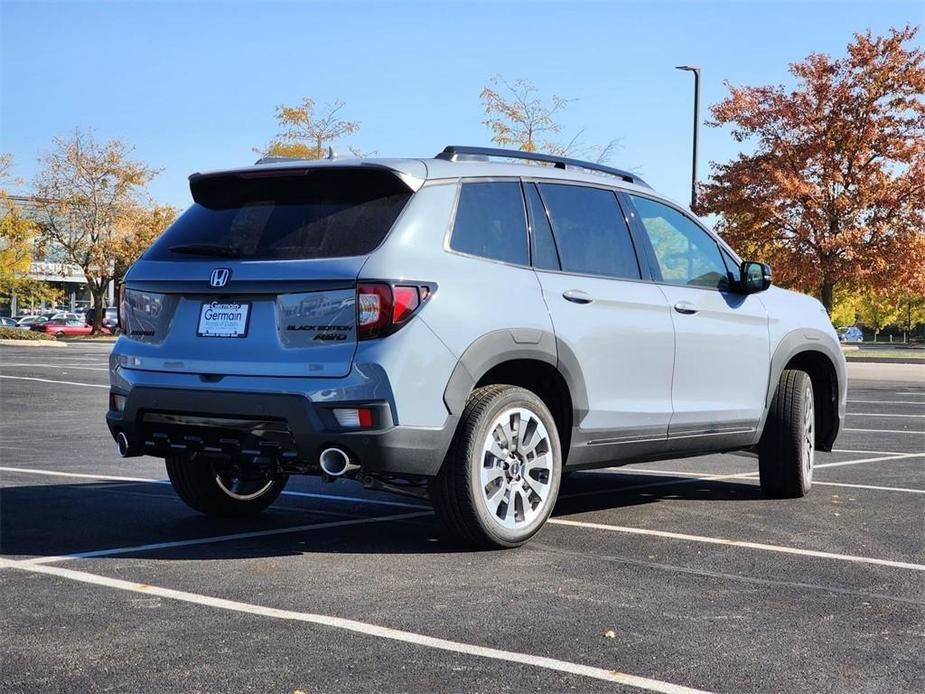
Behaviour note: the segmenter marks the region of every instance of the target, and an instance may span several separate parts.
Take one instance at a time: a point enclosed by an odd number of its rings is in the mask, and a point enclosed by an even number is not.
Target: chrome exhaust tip
[[[339,477],[360,469],[360,466],[352,461],[347,453],[339,448],[331,447],[322,451],[319,458],[319,463],[322,470],[325,474],[331,477]]]
[[[137,454],[132,450],[128,440],[124,432],[119,432],[116,437],[116,441],[117,451],[120,457],[130,457]]]

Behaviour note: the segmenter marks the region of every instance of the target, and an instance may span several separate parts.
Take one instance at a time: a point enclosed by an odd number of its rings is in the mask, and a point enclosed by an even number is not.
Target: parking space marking
[[[704,694],[701,690],[611,670],[551,658],[475,645],[333,616],[273,608],[146,584],[132,582],[62,567],[27,564],[23,562],[0,559],[0,566],[53,576],[79,582],[236,612],[277,619],[304,622],[428,648],[551,670],[573,675],[611,682],[649,691],[667,694]]]
[[[879,429],[857,428],[846,428],[842,431],[851,432],[882,433],[899,434],[906,434],[925,435],[925,431],[909,430],[889,430]]]
[[[914,417],[918,418],[925,417],[925,414],[888,413],[855,413],[849,412],[845,414],[848,416],[883,417]]]
[[[684,479],[675,480],[677,484],[681,484],[729,479],[748,479],[757,477],[758,473],[754,472],[731,475],[715,475],[704,472],[614,468],[607,468],[603,471],[611,471],[623,474],[669,476],[679,477]],[[830,482],[813,479],[812,486],[834,486],[864,489],[925,494],[925,489],[918,489],[884,486]],[[616,488],[612,491],[621,491],[639,486]],[[666,482],[656,484],[663,485],[671,484]],[[596,470],[589,470],[585,472],[599,472]]]
[[[657,537],[710,544],[738,547],[773,552],[867,564],[920,571],[925,571],[925,565],[899,561],[835,553],[780,545],[776,545],[708,536],[703,536],[633,527],[581,521],[576,521],[560,518],[550,518],[547,523],[567,526]]]
[[[854,400],[848,399],[847,403],[864,404],[904,404],[925,406],[925,402],[921,401],[895,401],[873,400]]]
[[[92,550],[61,555],[46,556],[23,560],[17,560],[17,563],[28,565],[41,565],[83,559],[96,558],[177,548],[287,534],[359,525],[405,520],[432,515],[431,511],[424,512],[397,514],[385,516],[357,517],[345,520],[306,524],[256,531],[249,531],[237,533],[131,546]]]
[[[57,364],[46,363],[48,364],[30,363],[14,363],[0,362],[0,366],[31,367],[38,367],[53,368],[62,370],[69,369],[107,372],[109,369],[105,367],[94,367],[75,364],[67,364],[63,363]]]
[[[96,388],[102,388],[109,389],[110,385],[84,383],[59,380],[46,379],[34,377],[29,377],[5,375],[0,374],[0,379],[6,379],[19,380],[57,384],[69,385]]]
[[[619,493],[641,489],[709,481],[717,481],[739,479],[752,479],[758,477],[759,472],[705,474],[639,469],[633,470],[634,474],[644,474],[648,472],[656,474],[671,474],[691,479],[674,480],[637,484],[624,487],[592,490],[561,495],[559,499],[568,499],[607,494]],[[925,453],[898,453],[891,455],[850,461],[819,464],[814,468],[822,468],[901,459],[925,456]],[[616,472],[626,472],[623,467],[609,467],[602,470]],[[597,472],[594,470],[589,470],[585,472]]]
[[[170,481],[160,479],[68,472],[37,469],[12,467],[0,467],[0,471],[15,472],[40,475],[68,477],[83,479],[148,483],[170,485]],[[382,505],[405,508],[424,509],[430,509],[430,505],[375,499],[369,498],[283,490],[282,495],[336,501],[346,501],[354,503]]]

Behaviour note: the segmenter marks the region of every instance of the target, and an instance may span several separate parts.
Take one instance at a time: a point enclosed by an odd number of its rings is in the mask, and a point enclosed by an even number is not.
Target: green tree
[[[857,305],[858,318],[863,325],[874,332],[875,342],[882,329],[896,322],[899,317],[899,311],[895,303],[886,296],[877,292],[869,291],[860,296]]]
[[[0,298],[3,302],[11,304],[14,296],[25,303],[31,303],[56,300],[61,294],[45,283],[30,277],[30,273],[39,232],[38,226],[31,220],[24,216],[6,190],[7,185],[14,182],[9,175],[9,170],[12,164],[12,156],[8,154],[0,154]]]
[[[300,105],[294,106],[279,105],[275,115],[280,131],[265,149],[254,150],[264,156],[290,157],[313,160],[325,158],[327,148],[343,137],[354,134],[360,130],[360,122],[347,120],[340,115],[346,103],[339,99],[318,109],[313,99],[305,97]]]

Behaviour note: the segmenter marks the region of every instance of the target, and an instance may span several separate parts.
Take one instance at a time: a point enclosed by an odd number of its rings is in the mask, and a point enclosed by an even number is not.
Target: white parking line
[[[75,382],[59,380],[46,379],[34,377],[28,377],[5,375],[0,375],[0,379],[6,379],[30,381],[77,386],[109,389],[109,385],[82,383],[84,382]]]
[[[363,517],[346,520],[307,524],[263,530],[197,538],[87,551],[61,555],[39,557],[16,562],[28,565],[37,565],[84,559],[137,553],[247,539],[351,526],[411,519],[432,515],[431,512],[418,512],[385,516]]]
[[[696,694],[698,690],[661,681],[619,672],[551,658],[469,644],[332,616],[267,607],[118,579],[60,567],[30,565],[22,562],[0,559],[0,566],[53,576],[79,582],[199,605],[276,619],[304,622],[417,646],[546,669],[666,694]]]
[[[60,370],[65,370],[70,369],[108,372],[109,369],[104,367],[94,367],[75,364],[53,364],[21,363],[14,363],[0,362],[0,366],[25,367],[37,367],[52,368]]]
[[[758,476],[757,472],[744,473],[733,475],[715,475],[705,472],[659,470],[643,469],[607,468],[602,470],[590,470],[586,472],[599,472],[610,471],[622,474],[669,476],[685,478],[674,482],[678,484],[684,484],[697,482],[714,481],[726,479],[752,479]],[[812,486],[834,486],[886,491],[925,494],[925,489],[919,489],[885,486],[830,482],[813,479]],[[615,488],[611,491],[620,491],[637,488],[644,485],[635,485],[631,487]],[[669,482],[657,484],[662,485],[672,484]]]
[[[894,401],[872,400],[854,400],[848,399],[847,403],[864,404],[886,404],[884,405],[903,404],[925,406],[925,402],[921,401]]]
[[[720,545],[739,547],[781,553],[837,560],[921,571],[925,571],[925,565],[898,561],[820,551],[780,545],[775,545],[738,540],[640,528],[591,522],[575,521],[559,518],[551,518],[546,523],[561,525],[665,538]]]
[[[879,429],[857,428],[846,428],[842,431],[851,432],[883,433],[898,434],[906,434],[925,435],[925,431],[907,430],[889,430]]]
[[[849,412],[845,414],[848,416],[883,417],[914,417],[918,418],[925,417],[925,414],[915,414],[893,413],[855,413]]]
[[[11,467],[0,467],[0,471],[15,472],[29,474],[109,481],[119,481],[170,485],[169,480],[145,478],[69,472],[38,469]],[[430,509],[429,505],[368,498],[293,491],[283,491],[281,495],[336,501],[346,501],[354,503],[369,504],[418,509]]]

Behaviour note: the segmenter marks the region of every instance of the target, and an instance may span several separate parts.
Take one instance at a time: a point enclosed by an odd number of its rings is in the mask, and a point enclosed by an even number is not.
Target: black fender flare
[[[532,328],[497,329],[478,338],[462,353],[445,389],[444,401],[450,414],[461,415],[469,395],[478,382],[489,370],[502,363],[515,360],[533,360],[549,364],[557,369],[569,390],[573,413],[572,425],[577,427],[588,411],[588,400],[584,376],[577,358],[571,349],[551,332]]]

